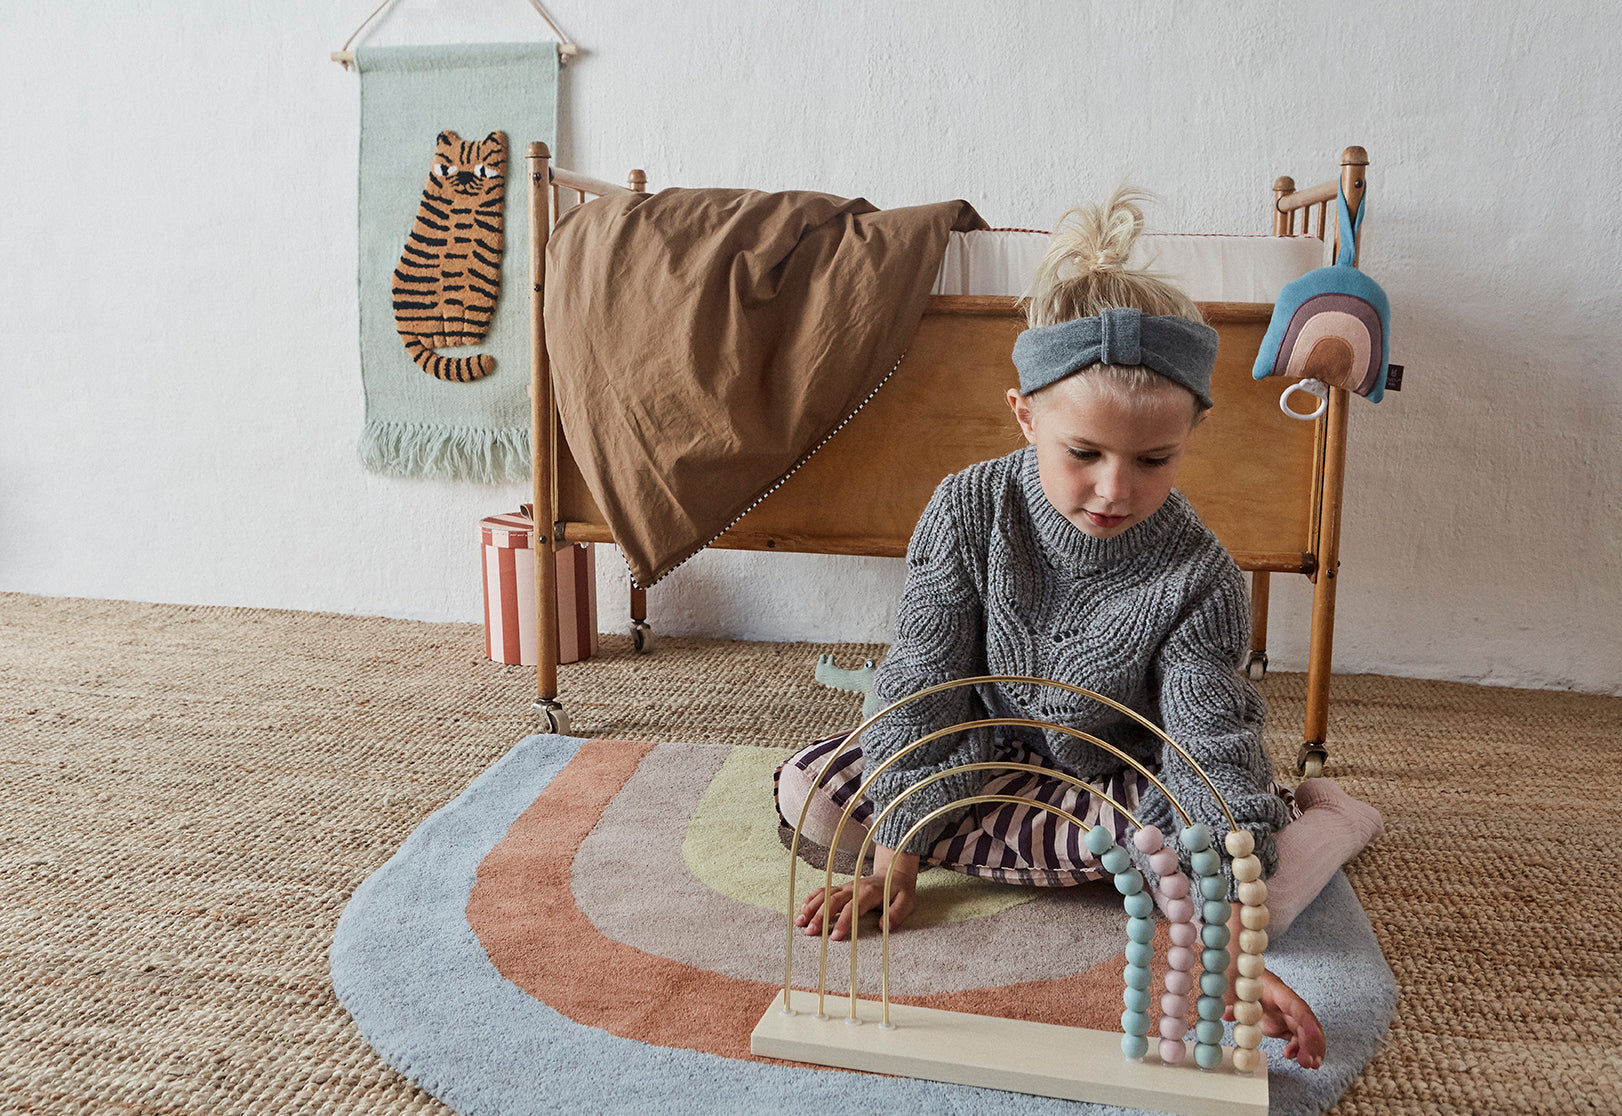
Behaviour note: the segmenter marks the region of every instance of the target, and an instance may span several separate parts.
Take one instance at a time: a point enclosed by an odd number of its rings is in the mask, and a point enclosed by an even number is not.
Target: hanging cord
[[[578,46],[570,40],[537,0],[527,1],[547,24],[557,40],[557,47],[561,64],[566,64],[580,52]],[[394,0],[382,0],[378,7],[369,14],[348,38],[340,49],[330,54],[332,60],[338,62],[347,70],[352,67],[355,58],[350,46],[372,20],[392,4]]]

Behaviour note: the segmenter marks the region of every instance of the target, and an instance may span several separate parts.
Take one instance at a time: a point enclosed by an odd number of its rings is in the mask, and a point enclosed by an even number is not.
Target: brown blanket
[[[576,461],[639,585],[650,586],[729,527],[862,405],[898,364],[919,322],[950,231],[986,227],[970,205],[960,201],[878,212],[868,201],[808,192],[671,189],[653,195],[599,198],[564,215],[548,244],[545,300],[546,340],[563,428]]]

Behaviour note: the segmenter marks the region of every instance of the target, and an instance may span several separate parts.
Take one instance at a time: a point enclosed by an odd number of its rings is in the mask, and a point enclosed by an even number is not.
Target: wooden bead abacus
[[[856,994],[859,919],[851,924],[849,996],[839,997],[826,990],[830,919],[823,920],[814,1013],[795,1008],[792,980],[798,849],[810,798],[802,806],[790,847],[784,983],[751,1035],[751,1052],[771,1057],[1202,1116],[1266,1112],[1268,1093],[1259,1022],[1267,921],[1266,892],[1251,833],[1239,829],[1227,804],[1201,767],[1157,725],[1110,698],[1071,684],[1023,676],[994,675],[956,680],[920,690],[866,719],[846,741],[851,746],[875,722],[914,701],[954,687],[1014,683],[1060,688],[1110,706],[1149,729],[1188,763],[1209,789],[1229,826],[1223,845],[1240,900],[1234,1040],[1231,1056],[1222,1045],[1230,952],[1228,885],[1210,827],[1195,820],[1152,770],[1107,741],[1066,726],[1023,718],[988,718],[952,725],[914,740],[868,772],[842,813],[829,848],[840,848],[844,828],[873,781],[907,754],[953,732],[1006,726],[1042,729],[1086,740],[1134,768],[1164,795],[1183,824],[1176,841],[1188,855],[1193,875],[1186,875],[1165,836],[1097,787],[1051,768],[1016,762],[970,763],[935,772],[905,789],[872,818],[854,865],[858,880],[881,822],[910,796],[935,782],[965,772],[1024,770],[1069,783],[1109,803],[1133,827],[1133,844],[1159,878],[1172,940],[1153,1053],[1149,1039],[1155,902],[1129,853],[1103,825],[1086,830],[1085,844],[1112,878],[1128,915],[1120,1034],[891,1004],[889,927],[882,927],[881,1003],[862,1002]],[[897,847],[908,848],[915,836],[944,814],[982,803],[1016,802],[1083,828],[1080,818],[1049,804],[1012,795],[969,795],[931,811],[909,828]],[[1197,984],[1195,1042],[1185,1042],[1188,1008]],[[831,749],[812,786],[824,783],[842,749]],[[844,1008],[846,1027],[828,1027],[830,1000]],[[883,910],[890,906],[894,865],[884,879]],[[824,894],[833,889],[832,856],[825,867]]]

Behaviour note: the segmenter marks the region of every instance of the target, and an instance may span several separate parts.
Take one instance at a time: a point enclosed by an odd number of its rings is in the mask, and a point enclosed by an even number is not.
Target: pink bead
[[[1168,991],[1162,996],[1160,1004],[1163,1014],[1174,1019],[1181,1020],[1186,1018],[1188,1005],[1186,996]],[[1167,1037],[1182,1037],[1185,1029]],[[1189,979],[1189,974],[1177,974]]]
[[[1162,895],[1169,899],[1185,898],[1189,895],[1191,886],[1188,877],[1180,872],[1167,875],[1162,875],[1159,884],[1159,889]]]
[[[1174,923],[1187,923],[1192,921],[1194,910],[1191,900],[1184,898],[1168,899],[1164,906],[1164,910],[1167,918]]]
[[[1160,1022],[1160,1035],[1166,1039],[1181,1039],[1187,1030],[1186,1023],[1182,1017],[1163,1016]]]
[[[1138,830],[1134,836],[1134,843],[1138,850],[1146,854],[1152,854],[1164,848],[1164,838],[1162,833],[1156,826],[1147,826]]]
[[[1150,856],[1150,866],[1158,876],[1165,877],[1178,873],[1179,865],[1176,851],[1162,847]]]
[[[1184,921],[1170,924],[1169,933],[1173,944],[1179,946],[1192,946],[1198,936],[1198,930],[1192,922]]]
[[[1187,947],[1175,946],[1169,949],[1167,953],[1168,964],[1172,970],[1183,972],[1190,970],[1193,966],[1195,961],[1194,954]]]
[[[1185,997],[1190,992],[1192,985],[1192,977],[1190,972],[1184,971],[1168,971],[1165,976],[1165,988],[1167,993]]]
[[[1186,1049],[1184,1042],[1180,1040],[1163,1039],[1160,1044],[1160,1057],[1162,1062],[1169,1065],[1176,1065],[1181,1063],[1185,1057]]]

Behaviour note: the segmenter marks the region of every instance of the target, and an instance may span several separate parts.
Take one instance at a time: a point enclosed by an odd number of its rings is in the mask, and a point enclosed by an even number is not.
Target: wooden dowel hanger
[[[527,0],[530,5],[546,23],[556,38],[560,64],[566,64],[579,53],[579,47],[568,38],[537,0]],[[348,70],[354,63],[354,52],[349,48],[361,31],[389,6],[395,0],[382,0],[378,7],[372,11],[352,33],[339,50],[330,53],[330,58]]]

